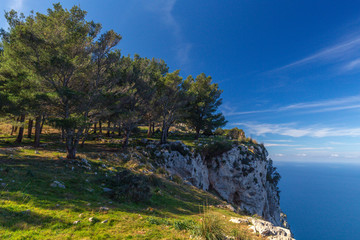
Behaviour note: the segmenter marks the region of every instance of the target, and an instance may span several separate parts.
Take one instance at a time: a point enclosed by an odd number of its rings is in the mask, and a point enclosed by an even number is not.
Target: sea
[[[300,240],[353,240],[360,239],[360,164],[318,163],[309,163],[279,162],[273,161],[282,177],[279,184],[280,192],[280,204],[283,211],[287,216],[295,239]]]

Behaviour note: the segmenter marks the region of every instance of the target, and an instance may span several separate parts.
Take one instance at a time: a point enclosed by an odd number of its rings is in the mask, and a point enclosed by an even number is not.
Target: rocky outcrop
[[[267,237],[267,239],[274,240],[294,240],[294,239],[290,230],[286,228],[275,226],[271,223],[263,220],[250,217],[247,218],[232,218],[231,217],[230,222],[237,223],[241,224],[239,223],[252,224],[248,226],[252,231],[261,235],[262,236]]]
[[[244,144],[234,145],[227,151],[217,156],[202,156],[201,154],[192,152],[184,145],[180,142],[175,142],[176,146],[166,146],[156,152],[156,156],[160,158],[167,171],[173,175],[179,175],[187,182],[206,191],[210,190],[215,192],[225,200],[242,211],[251,215],[256,214],[266,220],[277,226],[282,226],[281,212],[279,204],[279,192],[277,186],[277,181],[273,175],[272,161],[267,159],[268,154],[265,148],[261,145],[246,145]]]

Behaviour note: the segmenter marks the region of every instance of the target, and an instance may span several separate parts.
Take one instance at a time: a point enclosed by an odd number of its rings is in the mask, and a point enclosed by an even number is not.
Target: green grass
[[[56,133],[49,132],[43,136],[42,141],[46,146],[36,150],[31,147],[31,141],[25,138],[21,146],[13,144],[16,136],[0,135],[0,233],[1,239],[189,239],[194,233],[194,229],[200,226],[203,218],[201,211],[206,201],[209,206],[209,213],[220,218],[226,223],[224,230],[230,237],[233,232],[243,232],[246,226],[229,223],[229,218],[239,216],[227,210],[213,207],[225,203],[213,195],[182,183],[170,181],[162,171],[151,172],[147,162],[151,160],[145,157],[139,160],[129,158],[124,158],[121,154],[122,148],[109,143],[92,140],[87,143],[84,148],[79,149],[79,157],[87,159],[91,164],[91,170],[82,167],[65,159],[64,147]],[[137,174],[152,175],[151,179],[156,180],[157,186],[151,186],[152,197],[147,202],[135,203],[127,200],[115,201],[103,192],[103,187],[107,187],[105,179],[124,167],[130,169]],[[51,187],[50,184],[55,180],[65,183],[65,189]],[[249,239],[262,239],[255,235],[245,232]],[[124,154],[136,152],[136,148],[130,148]],[[97,218],[98,222],[89,222],[90,217]],[[108,207],[109,211],[102,211],[100,207]],[[108,223],[100,223],[106,219]],[[76,221],[81,221],[77,224],[72,224]]]

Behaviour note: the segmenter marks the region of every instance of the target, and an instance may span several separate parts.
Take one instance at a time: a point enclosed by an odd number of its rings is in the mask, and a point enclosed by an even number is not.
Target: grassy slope
[[[245,231],[246,226],[231,224],[229,218],[239,216],[231,211],[212,207],[223,202],[211,194],[186,185],[168,180],[165,175],[148,172],[147,164],[142,164],[137,160],[120,156],[115,144],[102,143],[93,141],[88,143],[84,149],[80,150],[79,156],[86,158],[93,165],[90,170],[61,158],[65,157],[62,144],[57,142],[58,136],[51,135],[50,130],[44,141],[49,145],[36,151],[30,146],[29,140],[25,139],[24,145],[20,146],[12,145],[15,137],[6,135],[0,135],[0,233],[1,239],[190,239],[191,230],[182,230],[178,226],[193,221],[197,224],[201,224],[201,211],[206,201],[209,206],[209,213],[219,216],[226,223],[225,227],[229,233],[236,229],[249,239],[262,239]],[[135,172],[155,176],[161,183],[158,188],[152,187],[152,198],[146,203],[137,204],[127,201],[117,202],[109,198],[102,190],[104,178],[120,167],[130,169]],[[51,187],[50,184],[55,180],[65,183],[65,189]],[[99,222],[92,223],[87,219],[95,217]],[[109,211],[101,211],[99,207],[108,207]],[[135,152],[135,148],[130,148],[128,152]],[[73,221],[81,221],[74,225]],[[100,222],[107,219],[107,223]],[[106,169],[101,165],[106,164]]]

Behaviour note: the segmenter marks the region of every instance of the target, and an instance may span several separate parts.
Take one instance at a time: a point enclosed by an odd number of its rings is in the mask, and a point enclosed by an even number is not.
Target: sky
[[[88,12],[87,19],[103,24],[103,31],[113,29],[123,36],[119,46],[123,55],[139,53],[143,57],[164,59],[172,71],[180,68],[182,77],[195,76],[203,72],[211,76],[223,91],[223,104],[221,110],[229,122],[227,128],[237,127],[245,130],[246,135],[264,143],[273,161],[324,162],[345,162],[360,163],[360,2],[356,1],[281,0],[271,1],[249,0],[230,0],[224,1],[204,0],[102,0],[65,0],[60,3],[67,8],[77,5]],[[41,0],[1,0],[0,9],[6,11],[14,9],[28,15],[31,10],[43,13],[57,1]],[[3,15],[0,19],[0,27],[7,28]]]

